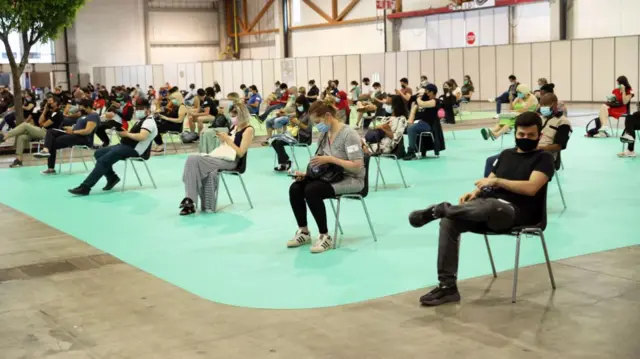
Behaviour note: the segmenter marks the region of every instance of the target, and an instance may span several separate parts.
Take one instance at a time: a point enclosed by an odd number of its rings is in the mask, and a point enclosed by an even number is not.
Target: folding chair
[[[170,141],[175,152],[176,153],[178,153],[178,148],[174,140],[174,137],[177,136],[181,144],[181,148],[182,152],[187,153],[187,150],[183,141],[182,142],[182,137],[180,132],[174,131],[169,131],[161,135],[164,136],[162,137],[168,136],[171,141]],[[166,155],[167,145],[166,141],[164,144],[164,150],[163,155]]]
[[[396,163],[404,186],[404,188],[408,188],[403,172],[402,168],[400,164],[402,157],[403,159],[405,154],[404,145],[404,138],[402,138],[396,147],[395,151],[390,154],[373,154],[372,157],[374,157],[376,161],[377,169],[375,191],[379,190],[378,189],[378,179],[381,178],[383,184],[386,188],[386,183],[383,176],[381,169],[380,162],[381,164],[381,158],[389,158],[394,159]]]
[[[435,148],[436,141],[435,140],[434,134],[431,132],[422,132],[417,136],[419,136],[418,141],[418,151],[417,151],[421,156],[422,152],[422,143],[423,137],[430,137]],[[439,150],[434,150],[435,156],[439,158]]]
[[[41,148],[44,144],[44,140],[41,140],[37,141],[31,141],[29,144],[29,154],[32,154],[32,150],[34,145],[38,146],[37,147],[37,152],[40,152]]]
[[[293,159],[295,164],[298,169],[300,168],[296,157],[295,150],[296,147],[301,148],[306,148],[307,151],[310,158],[312,157],[312,154],[310,148],[312,139],[311,137],[307,143],[296,143],[290,144],[290,148]]]
[[[377,237],[371,221],[367,207],[365,202],[365,198],[368,194],[369,184],[368,185],[369,174],[368,176],[369,170],[370,156],[365,155],[364,161],[365,163],[365,172],[364,187],[359,193],[337,195],[335,198],[330,200],[331,205],[335,216],[335,226],[333,247],[335,250],[338,246],[338,229],[342,235],[343,231],[339,221],[341,199],[351,199],[360,201],[367,219],[374,241],[377,242]],[[332,201],[335,199],[337,202],[337,210]]]
[[[219,178],[223,184],[230,200],[231,204],[235,204],[233,200],[225,180],[225,175],[235,176],[239,178],[245,194],[252,210],[254,207],[242,177],[246,170],[246,166],[248,153],[244,153],[246,155],[239,160],[237,168],[234,170],[221,170],[218,172]],[[215,190],[216,194],[216,202],[217,202],[218,196],[219,185]],[[217,203],[216,204],[216,212],[217,210]]]
[[[499,233],[488,231],[471,231],[474,233],[483,235],[485,240],[494,278],[497,277],[495,266],[488,238],[489,235],[507,235],[516,237],[516,242],[515,261],[512,294],[512,303],[516,303],[516,298],[518,279],[519,260],[521,239],[522,235],[529,236],[536,236],[540,238],[544,254],[550,281],[553,290],[555,290],[556,286],[553,274],[545,240],[544,233],[547,223],[547,213],[546,209],[547,193],[547,184],[544,188],[544,202],[542,208],[541,221],[536,226],[529,226],[515,227],[509,230]]]
[[[152,183],[154,189],[157,189],[157,187],[153,177],[147,165],[147,160],[142,157],[132,157],[125,159],[124,164],[125,164],[121,191],[124,192],[125,190],[125,186],[127,175],[128,163],[130,163],[138,182],[140,187],[144,186],[143,185],[137,170],[134,164],[136,162],[141,162],[144,166]]]
[[[73,173],[72,172],[72,168],[73,162],[74,150],[78,149],[79,150],[83,150],[81,153],[81,159],[86,171],[90,171],[86,163],[86,156],[84,150],[89,151],[92,149],[86,145],[75,145],[69,148],[69,174]],[[58,149],[60,155],[58,159],[59,163],[58,173],[62,173],[63,155],[63,149]],[[94,164],[95,164],[95,160],[93,156],[89,156]]]

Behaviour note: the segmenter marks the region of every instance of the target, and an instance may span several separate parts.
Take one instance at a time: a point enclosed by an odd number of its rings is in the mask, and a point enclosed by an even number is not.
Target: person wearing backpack
[[[150,105],[149,101],[145,99],[138,99],[135,108],[135,114],[137,122],[129,132],[120,126],[117,133],[121,139],[120,144],[114,146],[103,148],[95,152],[96,165],[92,171],[83,182],[80,186],[69,190],[72,195],[83,196],[89,195],[91,190],[103,175],[107,181],[106,185],[103,190],[108,191],[114,188],[120,181],[120,179],[113,170],[113,165],[119,161],[134,157],[141,157],[145,159],[149,159],[151,143],[158,132],[157,126],[153,116],[151,116]]]

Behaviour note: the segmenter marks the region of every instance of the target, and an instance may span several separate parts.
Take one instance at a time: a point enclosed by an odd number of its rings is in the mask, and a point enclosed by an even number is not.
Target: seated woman
[[[277,154],[278,160],[278,166],[274,168],[274,171],[280,172],[287,171],[291,168],[291,161],[285,150],[285,146],[297,143],[311,143],[311,127],[309,124],[309,119],[308,112],[310,107],[310,103],[305,96],[299,96],[296,100],[296,115],[290,119],[290,124],[287,128],[286,133],[272,137],[271,144]]]
[[[393,153],[402,140],[406,129],[409,115],[402,97],[396,95],[391,98],[392,115],[372,130],[368,131],[365,135],[365,140],[370,146],[372,151],[377,154],[389,154]]]
[[[281,109],[278,109],[275,116],[267,119],[266,118],[265,125],[267,132],[267,139],[271,138],[273,134],[274,129],[281,129],[285,127],[289,122],[290,118],[296,113],[296,107],[297,87],[291,87],[287,90],[287,94],[283,94],[282,98],[287,97],[287,101],[285,106]],[[268,140],[262,143],[263,146],[268,146],[269,144]]]
[[[455,86],[451,83],[451,79],[443,84],[443,94],[439,97],[439,101],[441,108],[445,111],[444,123],[449,124],[455,124],[455,109],[458,105],[458,97],[452,92],[452,88]]]
[[[482,136],[486,141],[490,138],[494,140],[514,128],[516,117],[520,114],[529,111],[536,112],[538,105],[538,100],[531,92],[529,86],[520,83],[516,88],[516,98],[510,105],[511,113],[500,114],[500,119],[496,126],[492,129],[483,128],[481,131]]]
[[[407,130],[408,140],[407,153],[403,160],[416,160],[418,152],[424,152],[424,148],[419,148],[418,143],[420,134],[424,132],[430,132],[435,142],[431,145],[436,155],[445,148],[444,138],[440,124],[440,120],[438,115],[438,111],[441,107],[437,95],[438,89],[436,85],[430,83],[426,86],[425,91],[422,97],[417,98],[411,110],[408,121],[409,124]]]
[[[451,78],[453,79],[448,80],[449,86],[452,93],[456,98],[456,99],[458,103],[462,98],[462,91],[455,80],[455,79]]]
[[[618,153],[618,157],[624,158],[622,157],[635,158],[636,156],[635,149],[636,131],[640,130],[640,111],[627,116],[626,115],[625,122],[625,127],[623,133],[620,138],[620,142],[627,143],[627,149],[620,153]]]
[[[621,116],[627,113],[628,109],[628,105],[634,95],[632,88],[626,76],[619,76],[617,80],[618,87],[612,91],[612,95],[608,98],[606,103],[601,106],[596,124],[596,128],[588,132],[587,137],[595,137],[600,138],[605,137],[609,137],[609,116],[619,120]]]
[[[217,133],[222,127],[230,128],[234,118],[237,117],[237,112],[235,109],[234,104],[239,101],[242,101],[239,94],[235,92],[227,93],[227,100],[222,106],[218,106],[217,111],[218,115],[215,120],[212,121],[209,127],[205,128],[200,134],[199,139],[199,153],[209,153],[219,146],[220,142]]]
[[[289,193],[291,206],[297,222],[298,228],[293,238],[287,242],[287,247],[291,248],[309,244],[312,240],[307,221],[307,205],[315,220],[319,231],[318,239],[311,247],[311,253],[320,253],[333,248],[333,242],[328,232],[326,210],[323,200],[343,194],[357,193],[363,189],[365,176],[364,156],[360,138],[356,131],[343,123],[336,116],[337,111],[333,100],[317,100],[310,106],[309,115],[316,128],[321,134],[316,155],[311,159],[307,173],[295,172],[296,178],[290,189]],[[337,170],[344,169],[344,175],[341,180],[331,183],[311,177],[322,165],[330,165]]]
[[[204,124],[213,121],[218,114],[217,105],[217,101],[213,99],[213,88],[210,87],[205,90],[203,89],[198,89],[194,98],[194,108],[198,109],[188,115],[188,125],[191,132],[195,132],[197,122],[197,133],[201,134],[204,129]]]
[[[153,150],[153,152],[162,152],[164,148],[163,135],[168,132],[176,132],[180,133],[183,131],[184,123],[188,114],[188,110],[186,106],[174,97],[169,104],[165,113],[158,116],[160,120],[157,125],[158,133],[154,140],[157,146]]]
[[[473,83],[469,75],[465,75],[464,78],[464,82],[461,91],[462,96],[459,102],[470,102],[473,94],[475,90]]]
[[[246,154],[254,136],[254,129],[250,125],[250,115],[246,106],[242,101],[238,100],[234,103],[234,108],[237,115],[231,134],[219,132],[217,134],[221,142],[235,152],[232,160],[226,156],[221,156],[215,149],[210,155],[192,155],[188,157],[184,167],[183,180],[185,187],[185,197],[180,204],[180,215],[189,215],[196,212],[196,202],[200,197],[201,211],[216,211],[216,191],[218,184],[218,171],[223,170],[233,170],[237,168],[239,162]]]
[[[534,91],[534,95],[539,99],[544,95],[542,92],[542,87],[549,84],[547,79],[545,78],[539,78],[537,82],[538,86],[537,87]]]

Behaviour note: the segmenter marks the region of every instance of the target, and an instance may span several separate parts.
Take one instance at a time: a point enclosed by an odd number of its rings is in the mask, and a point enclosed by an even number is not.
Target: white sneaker
[[[608,132],[599,132],[592,137],[596,138],[608,138],[609,136]]]
[[[635,139],[630,135],[626,133],[621,136],[620,137],[621,142],[632,143],[636,142],[635,141]]]
[[[626,150],[625,151],[617,154],[618,157],[623,158],[634,158],[636,157],[636,153],[632,151]]]
[[[500,116],[501,115],[497,114],[492,118],[497,119],[501,118],[500,117]]]
[[[609,130],[609,127],[606,127],[604,126],[600,128],[599,131],[600,132],[607,132],[608,134]]]
[[[494,101],[495,103],[495,98],[489,98],[488,101],[493,103]]]
[[[287,242],[287,247],[289,248],[293,248],[301,246],[306,244],[310,244],[312,241],[310,234],[306,234],[301,231],[302,230],[297,230],[296,233],[292,239]]]
[[[318,239],[313,245],[311,248],[311,253],[321,253],[328,250],[333,249],[333,242],[330,236],[325,234],[321,234]]]

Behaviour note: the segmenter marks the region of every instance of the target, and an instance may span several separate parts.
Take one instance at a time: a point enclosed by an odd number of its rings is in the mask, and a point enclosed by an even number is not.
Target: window
[[[291,0],[292,8],[292,15],[291,13],[292,19],[292,25],[297,25],[301,23],[301,0]]]
[[[29,58],[29,63],[51,63],[55,62],[55,52],[54,41],[49,41],[45,42],[40,42],[36,44],[30,49]],[[9,43],[16,61],[20,61],[23,52],[20,35],[17,33],[11,33],[9,36]],[[8,54],[2,43],[0,41],[0,63],[9,63]]]

